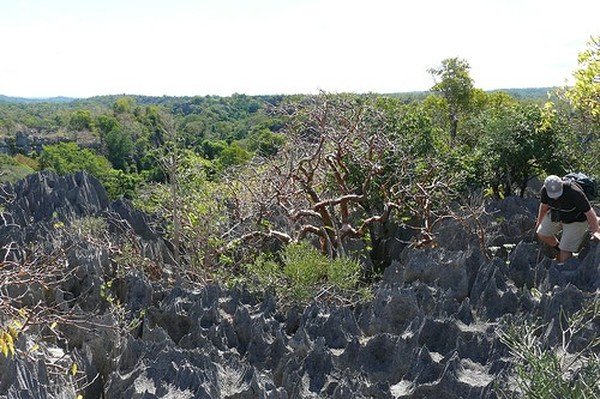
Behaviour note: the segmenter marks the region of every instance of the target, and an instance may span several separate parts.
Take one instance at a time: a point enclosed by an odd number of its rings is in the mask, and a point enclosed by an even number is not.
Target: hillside
[[[547,101],[550,93],[559,88],[553,87],[542,87],[538,88],[519,88],[501,89],[487,90],[486,93],[505,93],[519,100],[538,101]],[[406,101],[417,101],[422,100],[432,93],[428,91],[416,91],[414,92],[388,93],[388,96],[399,98]]]
[[[0,94],[0,103],[13,103],[18,104],[41,103],[68,103],[76,100],[76,98],[63,97],[37,98],[10,97]]]
[[[124,96],[133,98],[139,104],[161,104],[184,103],[201,96],[153,96],[126,94],[115,95],[95,96],[87,98],[54,97],[48,98],[34,98],[12,97],[5,96],[0,94],[0,103],[30,104],[41,103],[61,103],[78,102],[82,104],[90,104],[97,103],[110,105],[117,99]],[[549,92],[558,88],[548,87],[543,87],[539,88],[516,88],[488,90],[487,93],[504,92],[518,99],[539,100],[547,99]],[[383,94],[404,99],[413,99],[417,100],[422,99],[431,93],[428,91],[417,91],[415,92],[383,93]],[[266,100],[285,97],[281,95],[262,95],[260,96],[247,96]],[[218,98],[220,96],[206,96]],[[242,94],[236,94],[239,96],[245,96]]]

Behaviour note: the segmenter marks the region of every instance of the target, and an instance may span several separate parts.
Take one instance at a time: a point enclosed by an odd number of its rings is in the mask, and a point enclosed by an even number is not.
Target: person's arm
[[[590,234],[591,234],[591,238],[594,239],[600,240],[600,229],[599,225],[598,218],[593,208],[589,208],[591,209],[584,213],[586,217],[588,222]]]
[[[540,203],[538,214],[535,226],[534,231],[537,231],[538,226],[540,225],[543,219],[546,215],[550,209],[549,205],[544,203]]]

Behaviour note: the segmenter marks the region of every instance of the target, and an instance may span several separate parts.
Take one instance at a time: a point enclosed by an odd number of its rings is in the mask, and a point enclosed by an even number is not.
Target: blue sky
[[[362,0],[195,0],[0,0],[0,36],[2,43],[0,70],[0,94],[29,97],[71,96],[80,97],[109,94],[181,95],[280,94],[327,92],[395,92],[428,90],[433,83],[427,69],[438,65],[444,58],[459,57],[469,61],[475,86],[484,89],[554,86],[568,84],[577,65],[577,54],[584,49],[591,36],[600,34],[600,1],[476,0]]]

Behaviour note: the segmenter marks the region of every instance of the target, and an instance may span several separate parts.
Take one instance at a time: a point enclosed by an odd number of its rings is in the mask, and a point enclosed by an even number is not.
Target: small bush
[[[275,261],[272,257],[264,254],[258,257],[256,261],[247,267],[249,273],[256,286],[262,290],[270,290],[276,292],[280,297],[296,301],[305,302],[326,292],[329,296],[336,296],[340,299],[347,299],[357,294],[356,289],[359,283],[361,266],[358,261],[348,258],[339,258],[332,260],[307,243],[289,244],[280,255],[280,262]]]
[[[248,269],[258,283],[259,286],[268,291],[275,291],[282,285],[283,275],[281,267],[277,262],[273,261],[269,255],[261,254],[252,265],[249,266]]]
[[[283,253],[282,258],[284,266],[282,271],[290,282],[295,291],[302,297],[310,295],[313,288],[326,277],[329,264],[329,259],[327,258],[310,245],[303,243],[289,245]]]
[[[352,289],[358,285],[361,271],[361,265],[357,260],[349,258],[337,258],[331,262],[327,270],[327,280],[344,290]]]

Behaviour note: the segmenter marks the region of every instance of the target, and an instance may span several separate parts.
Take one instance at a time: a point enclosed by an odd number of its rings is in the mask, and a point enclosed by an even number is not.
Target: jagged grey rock
[[[450,296],[460,299],[467,298],[469,291],[469,279],[467,261],[469,254],[463,251],[456,251],[446,250],[442,248],[418,250],[412,249],[405,252],[403,256],[406,260],[402,265],[402,280],[407,283],[418,281],[432,285],[436,285],[445,290],[450,290]]]
[[[578,258],[561,265],[548,258],[530,236],[536,210],[536,201],[512,197],[488,207],[491,237],[487,242],[506,246],[507,251],[489,260],[483,255],[480,241],[455,220],[437,226],[438,248],[418,249],[393,245],[394,237],[405,233],[392,228],[378,250],[388,258],[379,261],[389,265],[380,283],[374,287],[373,301],[351,308],[315,302],[307,306],[281,307],[272,295],[258,296],[241,287],[227,288],[214,284],[201,289],[152,281],[134,269],[118,275],[107,252],[75,241],[67,256],[73,272],[50,297],[32,287],[29,302],[45,300],[93,322],[95,328],[84,330],[71,324],[59,327],[67,342],[40,342],[44,348],[64,353],[67,361],[77,362],[89,384],[85,389],[85,398],[406,398],[496,398],[493,383],[510,364],[508,349],[497,339],[500,326],[506,321],[530,315],[548,322],[547,340],[558,340],[561,314],[575,314],[600,286],[600,244],[587,245]],[[109,202],[100,184],[85,173],[63,178],[47,172],[4,187],[4,225],[0,227],[0,243],[41,240],[52,234],[54,221],[69,223],[72,217],[92,216],[106,219],[113,234],[127,230],[145,245],[143,254],[164,268],[172,261],[172,248],[147,216],[132,209],[126,201]],[[41,360],[29,361],[17,357],[7,359],[0,355],[0,398],[75,398],[74,385],[58,386]],[[573,348],[581,348],[596,334],[597,324],[579,332]],[[121,303],[121,314],[108,313],[106,289]],[[28,334],[23,334],[19,344],[24,346]]]

